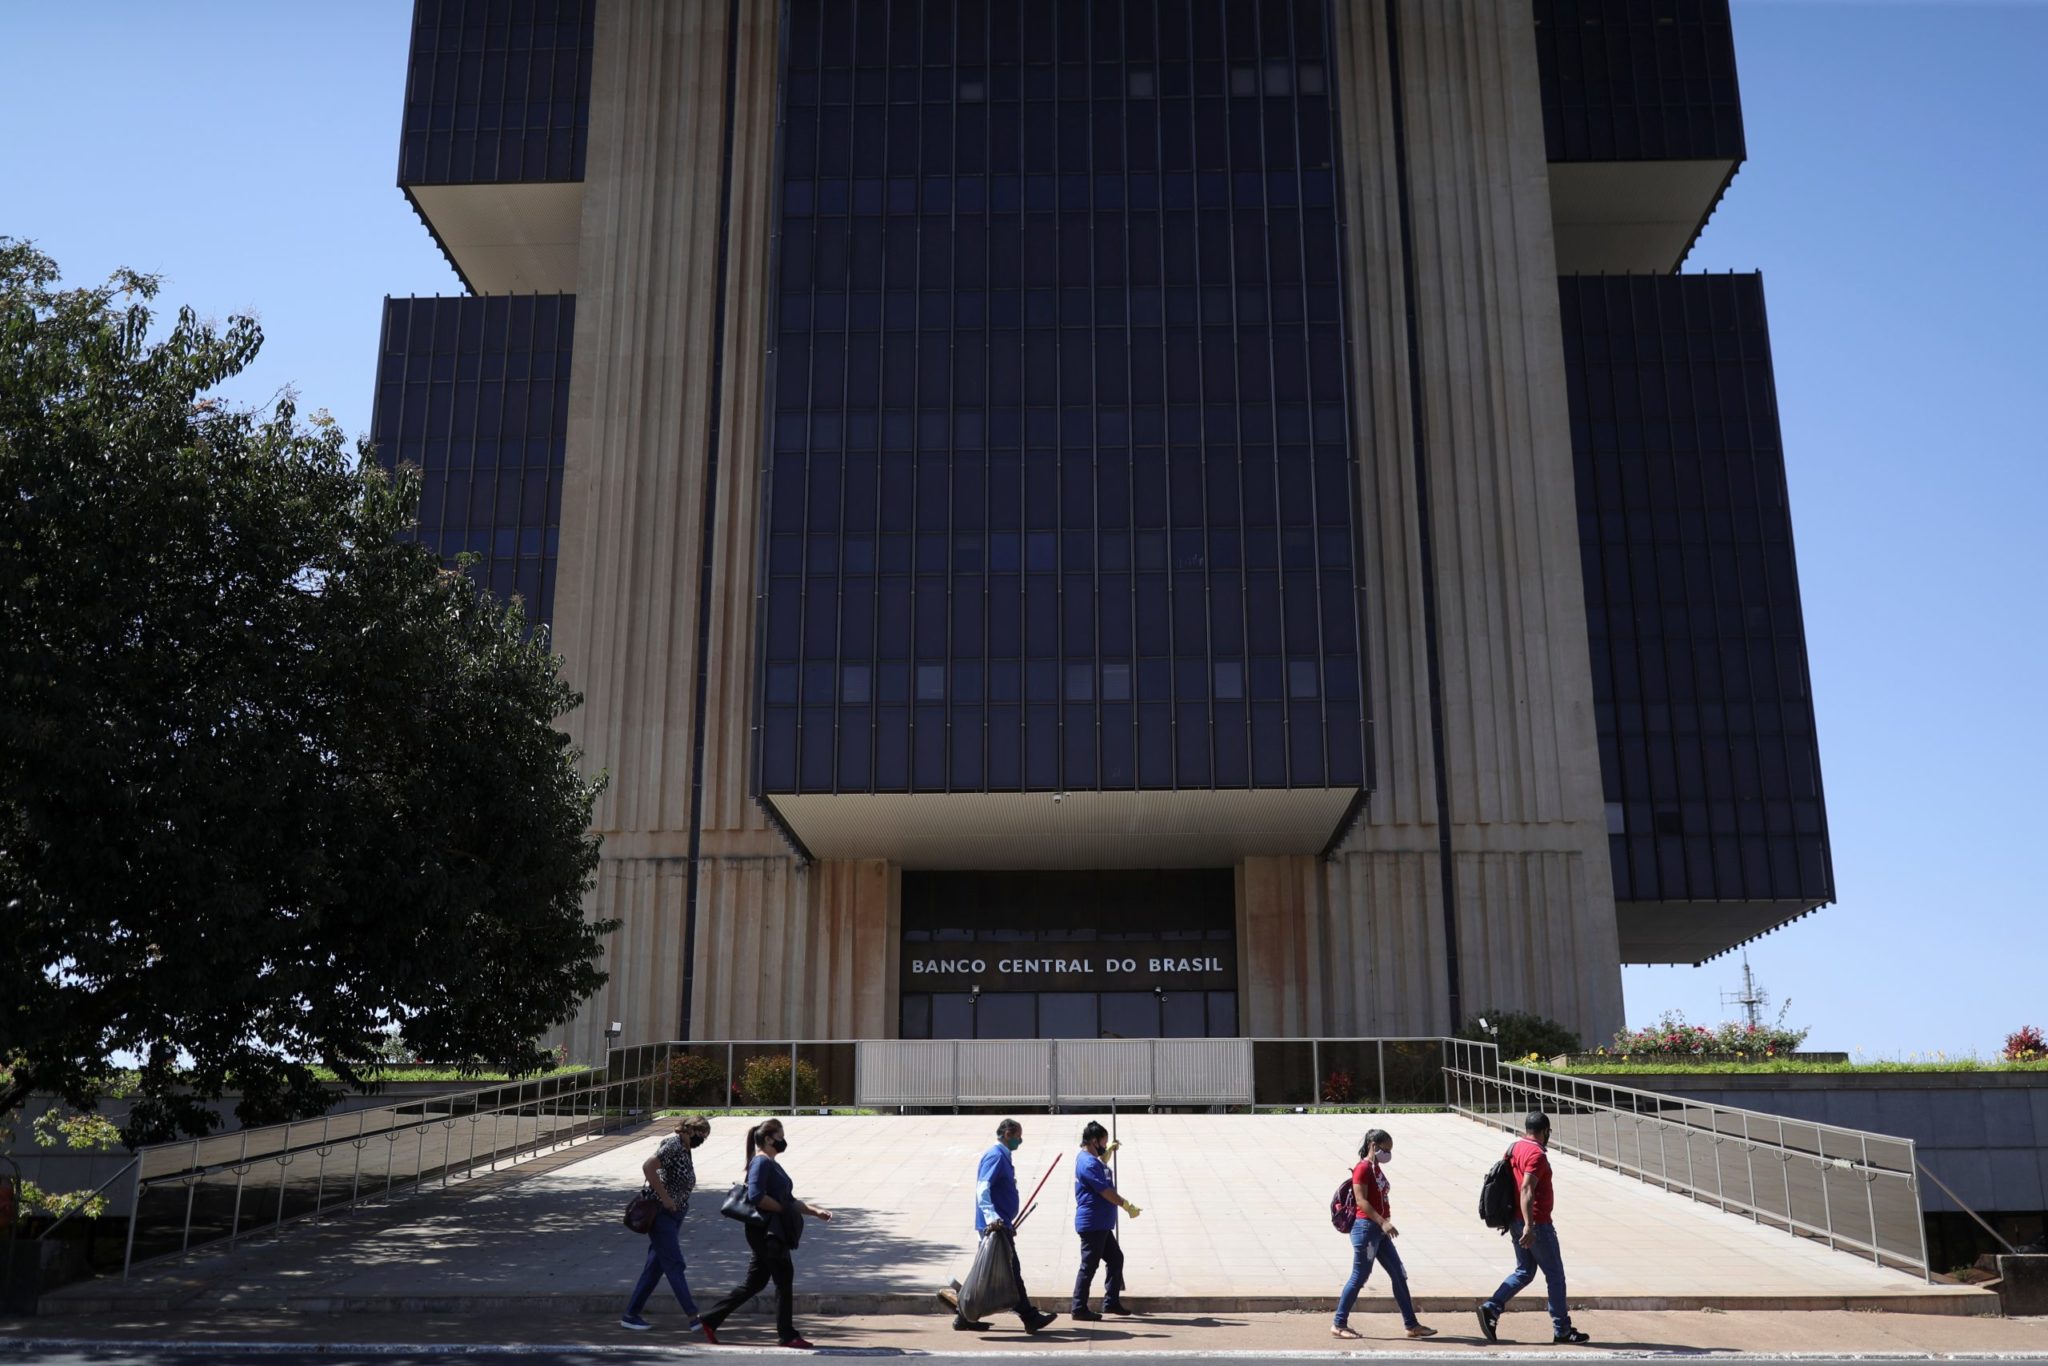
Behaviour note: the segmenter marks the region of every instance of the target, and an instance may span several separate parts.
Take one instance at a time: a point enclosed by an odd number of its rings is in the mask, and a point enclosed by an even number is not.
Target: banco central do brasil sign
[[[1057,942],[1038,941],[957,943],[925,942],[903,944],[902,989],[906,991],[965,991],[978,984],[982,991],[1043,991],[1212,990],[1234,990],[1237,986],[1234,943],[1224,940],[1129,940]]]

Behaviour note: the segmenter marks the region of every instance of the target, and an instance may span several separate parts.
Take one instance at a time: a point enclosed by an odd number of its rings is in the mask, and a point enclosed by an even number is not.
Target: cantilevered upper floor
[[[1746,155],[1728,0],[1533,0],[1558,265],[1560,274],[1669,273],[1683,261]]]
[[[575,291],[597,0],[416,0],[409,60],[397,181],[468,288],[478,294],[571,292]]]

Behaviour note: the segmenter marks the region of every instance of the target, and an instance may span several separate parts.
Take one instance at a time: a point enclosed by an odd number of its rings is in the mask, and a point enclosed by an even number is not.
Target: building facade
[[[593,915],[613,919],[608,984],[567,1037],[587,1057],[612,1019],[642,1039],[1433,1034],[1486,1009],[1536,1010],[1595,1037],[1621,1024],[1620,964],[1705,959],[1831,900],[1832,879],[1760,282],[1677,272],[1744,155],[1726,0],[417,0],[399,181],[471,291],[464,298],[388,300],[375,435],[384,458],[425,469],[422,534],[539,613],[585,702],[566,722],[607,788]]]

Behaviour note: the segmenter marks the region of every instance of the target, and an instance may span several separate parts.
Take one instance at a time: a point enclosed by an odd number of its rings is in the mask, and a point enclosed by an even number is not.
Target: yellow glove
[[[1114,1153],[1118,1151],[1120,1147],[1120,1140],[1111,1140],[1107,1146],[1105,1152],[1108,1153]]]
[[[1142,1212],[1139,1206],[1125,1199],[1122,1206],[1125,1212],[1133,1218],[1138,1217]]]

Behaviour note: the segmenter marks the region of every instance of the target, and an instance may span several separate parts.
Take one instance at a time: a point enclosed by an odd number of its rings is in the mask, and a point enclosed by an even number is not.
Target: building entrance
[[[919,872],[903,873],[900,1034],[907,1039],[1234,1037],[1238,1034],[1234,880],[1231,868],[1151,870]]]

